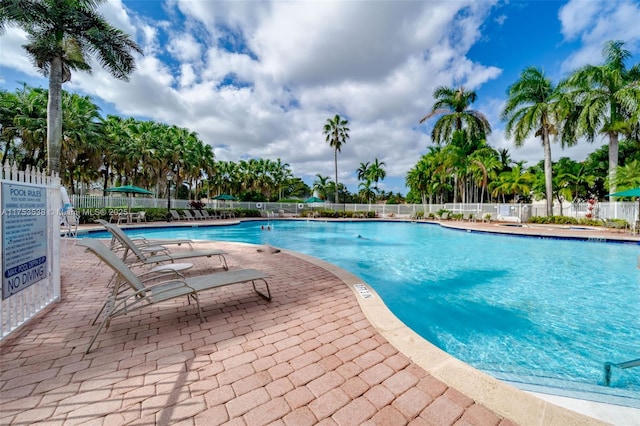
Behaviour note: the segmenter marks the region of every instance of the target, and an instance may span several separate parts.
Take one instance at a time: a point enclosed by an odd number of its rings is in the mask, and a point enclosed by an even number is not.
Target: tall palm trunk
[[[339,202],[339,197],[338,180],[338,176],[337,155],[337,149],[338,148],[334,149],[334,154],[335,174],[335,203],[338,204]]]
[[[546,212],[547,216],[553,216],[553,194],[552,173],[552,169],[551,150],[548,131],[545,127],[544,129],[543,127],[542,134],[544,153],[544,169],[545,179],[546,201]]]
[[[454,186],[453,197],[453,203],[456,203],[458,191],[458,175],[456,174],[454,174],[454,183],[453,188]]]
[[[60,165],[62,130],[62,82],[63,76],[62,57],[56,56],[51,61],[51,65],[49,79],[49,88],[47,110],[47,168],[49,173],[60,172]]]
[[[608,148],[609,162],[609,193],[615,193],[617,188],[616,180],[618,161],[619,144],[618,137],[618,133],[611,132],[609,135],[609,144]],[[613,201],[613,197],[610,197],[610,201]]]

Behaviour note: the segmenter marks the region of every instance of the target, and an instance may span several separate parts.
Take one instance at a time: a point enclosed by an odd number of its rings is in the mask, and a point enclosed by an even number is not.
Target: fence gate
[[[0,228],[2,287],[0,310],[0,341],[51,304],[60,299],[60,210],[61,206],[60,179],[56,176],[47,176],[42,172],[34,169],[18,170],[16,166],[6,165],[0,169],[0,202],[1,224]]]

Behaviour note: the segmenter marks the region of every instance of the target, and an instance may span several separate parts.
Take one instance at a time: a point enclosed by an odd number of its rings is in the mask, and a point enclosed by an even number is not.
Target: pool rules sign
[[[6,299],[35,283],[46,278],[47,270],[46,193],[45,188],[3,182],[1,194],[2,250],[2,300]]]

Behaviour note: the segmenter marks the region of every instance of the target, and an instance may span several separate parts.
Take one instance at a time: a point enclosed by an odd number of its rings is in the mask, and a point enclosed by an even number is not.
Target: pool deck
[[[269,424],[292,425],[404,425],[597,425],[606,423],[561,407],[499,381],[445,354],[404,326],[366,283],[344,270],[314,258],[284,250],[277,252],[258,246],[237,243],[199,242],[195,248],[225,248],[230,269],[255,268],[267,272],[273,297],[270,303],[258,297],[247,283],[201,293],[200,301],[206,321],[200,324],[193,307],[182,300],[170,301],[112,321],[111,327],[100,334],[90,354],[83,354],[97,327],[90,324],[108,293],[109,270],[69,239],[62,246],[62,300],[0,343],[0,424],[63,424],[256,425]],[[640,242],[640,237],[621,232],[574,230],[550,226],[512,227],[466,222],[440,222],[444,226],[474,231],[535,235],[541,237],[585,237]],[[220,271],[218,259],[195,258],[187,277]],[[616,407],[619,417],[609,421],[616,424],[639,424],[640,410]]]

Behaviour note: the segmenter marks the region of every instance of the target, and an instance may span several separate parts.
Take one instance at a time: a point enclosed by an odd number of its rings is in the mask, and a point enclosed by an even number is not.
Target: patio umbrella
[[[232,201],[237,199],[237,198],[231,195],[227,194],[221,194],[214,197],[212,198],[216,200],[221,200],[225,201],[228,200]]]
[[[325,201],[317,197],[314,196],[309,198],[305,200],[304,199],[304,203],[322,203]]]
[[[237,198],[231,195],[227,194],[220,194],[212,198],[215,200],[219,200],[223,201],[223,206],[225,201],[230,201],[237,200]]]
[[[113,187],[106,190],[108,192],[124,193],[129,196],[128,201],[128,210],[130,213],[131,204],[131,200],[132,194],[136,194],[153,195],[153,192],[147,190],[133,185],[124,185],[126,186]]]
[[[637,197],[638,199],[638,211],[637,220],[640,221],[640,187],[636,188],[635,188],[611,194],[606,195],[608,196],[619,197]]]

